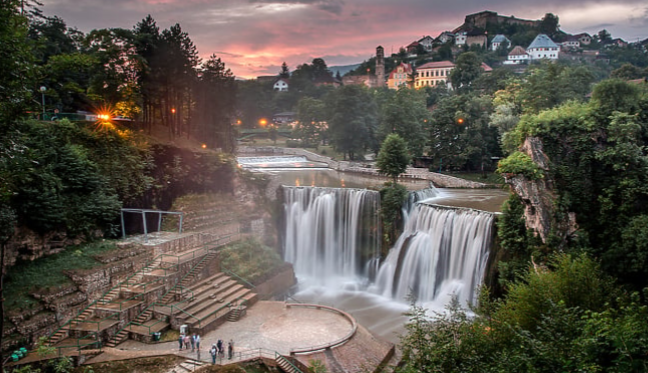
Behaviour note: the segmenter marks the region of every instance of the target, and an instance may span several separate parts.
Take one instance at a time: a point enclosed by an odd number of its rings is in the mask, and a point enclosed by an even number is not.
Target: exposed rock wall
[[[544,171],[544,178],[532,180],[523,175],[517,174],[505,174],[505,181],[522,200],[525,206],[525,219],[527,228],[533,230],[545,243],[551,232],[561,235],[563,239],[574,233],[576,229],[575,215],[571,212],[567,217],[567,221],[556,222],[555,217],[556,209],[555,202],[557,197],[554,190],[553,181],[549,175],[550,164],[549,159],[543,150],[542,140],[536,137],[526,137],[520,151],[528,155],[538,167]]]

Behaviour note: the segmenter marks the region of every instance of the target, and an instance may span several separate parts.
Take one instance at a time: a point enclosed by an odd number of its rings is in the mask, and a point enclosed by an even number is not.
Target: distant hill
[[[335,76],[339,70],[340,75],[343,76],[348,72],[354,70],[360,66],[361,65],[359,62],[358,64],[341,66],[329,66],[328,68],[332,73]]]

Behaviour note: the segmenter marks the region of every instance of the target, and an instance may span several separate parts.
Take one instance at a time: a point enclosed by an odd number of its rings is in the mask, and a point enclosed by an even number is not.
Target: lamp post
[[[41,86],[40,89],[40,91],[42,95],[42,111],[43,113],[42,120],[45,120],[45,93],[47,89],[45,86]]]

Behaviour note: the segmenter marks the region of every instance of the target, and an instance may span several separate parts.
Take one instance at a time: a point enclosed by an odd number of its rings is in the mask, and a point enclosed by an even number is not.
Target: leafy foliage
[[[396,133],[407,142],[407,147],[413,156],[422,156],[426,142],[427,127],[429,120],[429,113],[426,106],[426,95],[424,91],[412,89],[403,86],[395,92],[396,93],[380,105],[381,109],[380,123],[378,132],[379,140],[384,140],[391,133]]]
[[[532,180],[543,178],[543,172],[535,162],[527,155],[521,152],[515,152],[499,162],[498,168],[497,172],[501,174],[520,174]]]
[[[384,245],[387,247],[397,239],[397,230],[402,220],[402,207],[407,198],[408,193],[405,187],[399,184],[393,183],[388,183],[380,190],[381,200],[381,207],[380,212],[384,229],[386,235],[384,240],[387,245]]]
[[[648,345],[648,330],[640,320],[646,313],[646,305],[637,294],[618,294],[612,290],[612,282],[602,272],[594,261],[583,255],[571,257],[565,254],[554,256],[548,267],[534,267],[525,276],[513,283],[509,294],[504,300],[491,301],[485,289],[480,298],[480,305],[471,317],[454,302],[449,305],[446,312],[429,316],[423,308],[412,305],[407,326],[408,333],[402,340],[405,364],[399,372],[558,372],[599,372],[603,371],[626,372],[639,372],[645,369],[648,358],[643,352]]]
[[[339,88],[329,94],[325,100],[329,118],[328,118],[330,141],[334,147],[352,160],[362,157],[363,152],[368,149],[376,150],[376,134],[377,128],[376,105],[369,91],[365,87],[354,85],[347,85]]]
[[[389,134],[382,145],[376,161],[376,166],[381,173],[393,178],[394,185],[396,182],[396,178],[401,174],[405,172],[410,161],[410,157],[406,143],[398,134]]]
[[[220,252],[222,264],[226,269],[249,282],[255,284],[265,279],[270,275],[275,274],[278,269],[283,268],[284,263],[278,253],[271,248],[266,246],[255,240],[249,240],[235,243]]]

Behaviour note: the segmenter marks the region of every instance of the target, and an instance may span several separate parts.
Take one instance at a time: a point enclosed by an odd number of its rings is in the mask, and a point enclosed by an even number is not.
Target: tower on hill
[[[382,46],[378,46],[376,49],[376,66],[375,70],[376,76],[376,87],[383,87],[385,84],[385,67],[384,54],[384,50]]]

